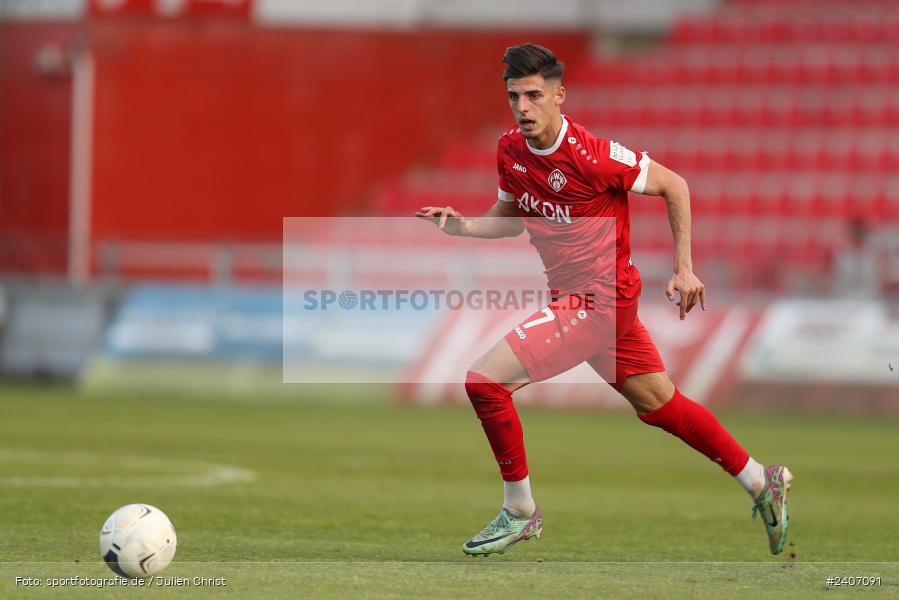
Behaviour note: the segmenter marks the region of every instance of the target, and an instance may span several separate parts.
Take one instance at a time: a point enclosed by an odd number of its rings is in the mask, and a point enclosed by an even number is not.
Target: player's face
[[[537,74],[522,78],[511,78],[507,80],[507,91],[510,107],[521,132],[525,138],[542,141],[546,138],[552,138],[553,128],[560,125],[561,106],[565,97],[565,90],[560,81],[544,79],[541,75]]]

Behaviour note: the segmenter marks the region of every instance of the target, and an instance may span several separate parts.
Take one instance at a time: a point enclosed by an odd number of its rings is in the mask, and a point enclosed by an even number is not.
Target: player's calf
[[[466,378],[465,389],[485,432],[499,467],[504,481],[519,481],[528,476],[528,470],[521,423],[512,399],[512,394],[501,385],[474,371],[469,371]]]
[[[661,407],[653,411],[638,415],[643,422],[658,427],[679,438],[717,464],[733,476],[737,476],[746,465],[750,457],[709,410],[688,398],[675,389],[672,398]]]

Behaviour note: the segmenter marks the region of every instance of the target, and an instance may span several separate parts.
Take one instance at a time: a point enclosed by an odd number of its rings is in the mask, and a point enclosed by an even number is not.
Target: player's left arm
[[[705,293],[705,286],[693,272],[691,249],[691,218],[689,188],[684,178],[657,162],[653,161],[647,165],[648,172],[643,194],[665,197],[666,205],[674,243],[674,272],[666,287],[666,294],[670,302],[674,300],[674,290],[679,293],[680,320],[685,319],[686,315],[698,302],[704,312],[707,308]]]

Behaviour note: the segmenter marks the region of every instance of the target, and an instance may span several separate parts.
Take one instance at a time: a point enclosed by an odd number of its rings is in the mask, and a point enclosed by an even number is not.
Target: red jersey
[[[637,301],[641,287],[639,273],[631,262],[628,200],[627,191],[640,193],[644,190],[650,158],[645,152],[634,152],[616,142],[596,137],[563,115],[563,124],[556,140],[550,148],[543,150],[530,147],[518,128],[505,131],[498,142],[497,161],[500,201],[514,203],[542,260],[550,289],[565,292],[583,289],[592,281],[610,285],[614,282],[617,306],[627,306]]]

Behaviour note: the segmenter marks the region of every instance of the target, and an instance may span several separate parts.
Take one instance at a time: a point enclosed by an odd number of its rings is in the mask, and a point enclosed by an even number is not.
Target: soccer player
[[[502,553],[519,541],[542,535],[542,516],[532,496],[521,424],[511,394],[529,383],[547,379],[586,361],[631,403],[641,421],[667,431],[718,464],[748,492],[753,502],[753,517],[761,513],[773,554],[783,551],[788,524],[786,494],[793,476],[785,466],[759,464],[740,446],[710,411],[683,395],[670,380],[655,345],[636,314],[642,280],[630,257],[628,192],[665,197],[674,243],[673,274],[664,291],[671,302],[677,293],[681,321],[697,304],[706,311],[705,286],[693,272],[689,191],[683,178],[650,158],[646,152],[634,152],[616,142],[596,137],[560,112],[567,93],[562,84],[564,66],[549,49],[532,43],[508,48],[503,56],[508,102],[518,127],[505,131],[498,141],[497,164],[499,179],[498,200],[482,218],[469,218],[450,207],[422,207],[415,215],[434,222],[446,234],[482,238],[517,236],[526,229],[544,264],[554,302],[528,318],[474,362],[467,374],[465,388],[496,458],[504,484],[504,500],[498,516],[462,547],[470,556]],[[614,223],[610,233],[613,261],[603,260],[603,223]],[[592,298],[594,306],[585,312],[584,301]]]

